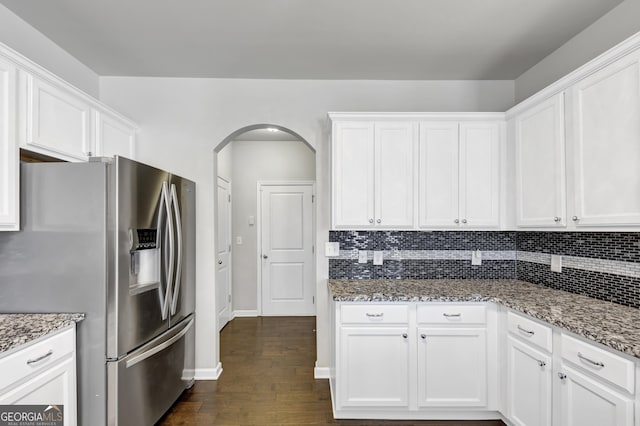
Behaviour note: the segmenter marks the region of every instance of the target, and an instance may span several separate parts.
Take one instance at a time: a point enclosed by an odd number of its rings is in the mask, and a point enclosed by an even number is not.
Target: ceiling
[[[6,6],[100,75],[243,78],[318,79],[514,79],[621,2],[620,0],[238,0],[0,0]]]
[[[245,132],[237,136],[232,140],[237,141],[300,141],[300,138],[289,133],[285,131],[277,130],[279,131],[270,131],[265,128],[263,129],[257,129]]]

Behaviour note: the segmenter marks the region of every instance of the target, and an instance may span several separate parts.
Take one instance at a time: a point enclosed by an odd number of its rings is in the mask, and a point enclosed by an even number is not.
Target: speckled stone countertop
[[[84,319],[84,314],[76,313],[65,313],[63,314],[0,314],[0,357],[4,356],[10,350],[68,326]]]
[[[531,316],[627,354],[640,358],[640,309],[632,308],[620,305],[516,280],[329,280],[328,284],[333,300],[337,301],[376,302],[423,302],[436,301],[455,302],[462,301],[474,302],[491,301]]]

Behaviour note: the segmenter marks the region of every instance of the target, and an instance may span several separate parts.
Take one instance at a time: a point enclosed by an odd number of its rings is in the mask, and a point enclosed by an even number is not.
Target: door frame
[[[317,262],[316,257],[317,239],[316,230],[316,211],[315,207],[316,201],[316,182],[313,180],[258,180],[257,185],[256,198],[257,202],[256,221],[257,242],[256,247],[257,283],[257,312],[258,316],[262,316],[263,312],[262,301],[262,242],[262,211],[261,188],[264,186],[311,186],[312,190],[312,230],[312,242],[313,276],[316,277],[316,266]],[[317,293],[313,297],[317,315]]]

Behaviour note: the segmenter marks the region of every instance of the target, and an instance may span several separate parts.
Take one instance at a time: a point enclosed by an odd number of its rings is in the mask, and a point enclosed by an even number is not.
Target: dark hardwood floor
[[[220,338],[223,373],[218,381],[199,381],[189,390],[185,391],[179,400],[158,424],[166,426],[189,425],[367,425],[484,426],[505,426],[501,421],[399,421],[333,420],[328,380],[314,380],[313,371],[316,355],[315,317],[260,317],[256,318],[236,318],[223,329]]]

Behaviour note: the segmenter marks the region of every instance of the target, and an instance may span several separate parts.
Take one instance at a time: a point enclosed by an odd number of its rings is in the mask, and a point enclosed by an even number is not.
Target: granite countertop
[[[517,280],[332,280],[327,281],[334,301],[377,302],[425,302],[434,301],[457,302],[476,302],[491,301],[531,316],[627,354],[640,358],[640,309],[628,307]]]
[[[85,314],[75,313],[64,313],[56,314],[53,313],[49,314],[0,314],[0,358],[6,352],[56,331],[83,320]]]

